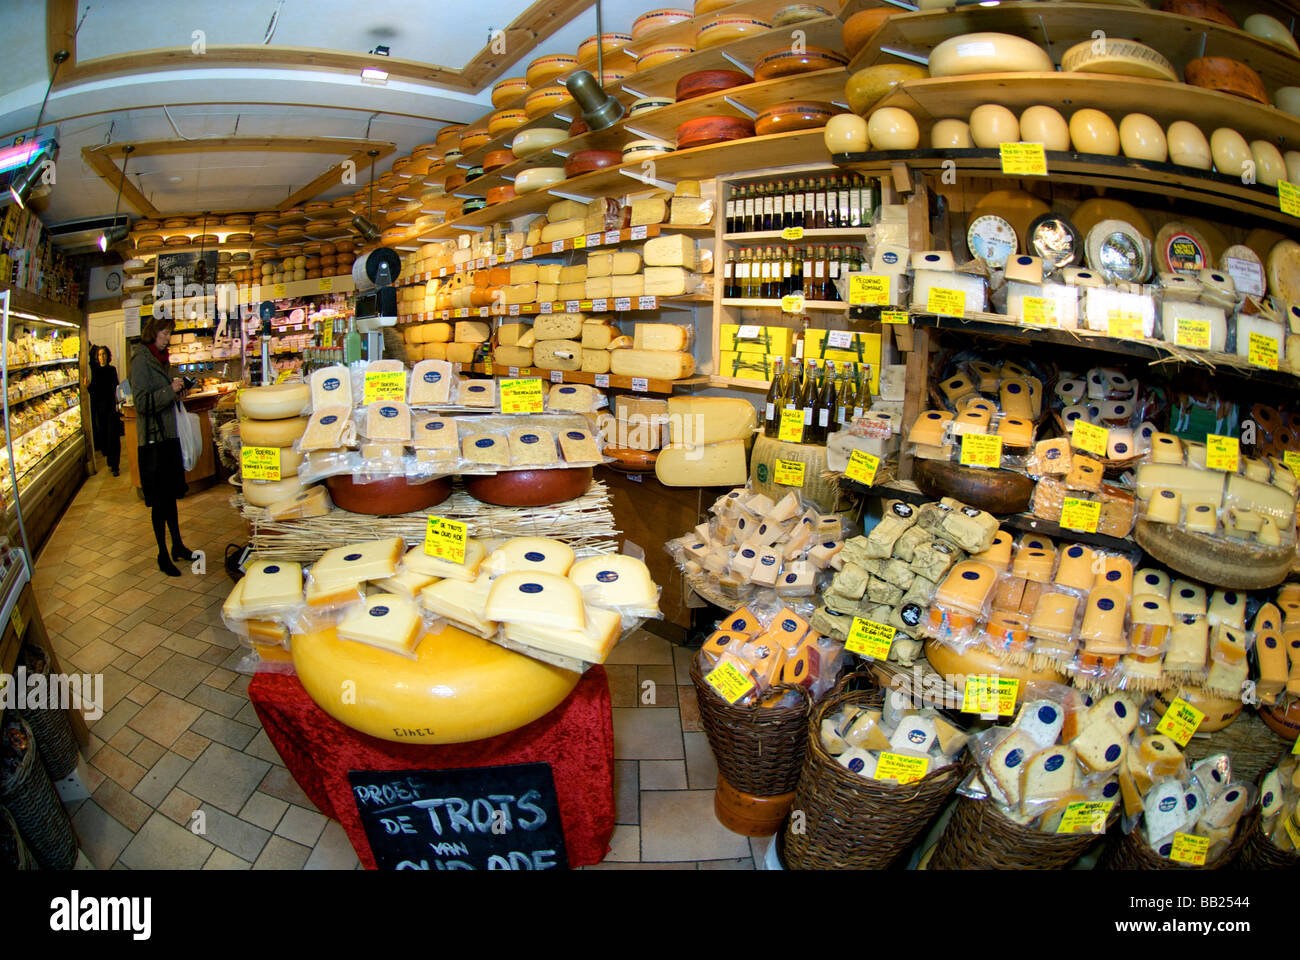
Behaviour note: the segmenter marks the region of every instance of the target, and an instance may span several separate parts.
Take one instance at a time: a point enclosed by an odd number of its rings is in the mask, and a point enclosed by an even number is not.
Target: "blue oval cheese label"
[[[481,385],[472,385],[468,387],[468,392],[472,392],[476,393],[481,392],[485,392],[486,388]]]
[[[1019,765],[1023,759],[1023,752],[1019,749],[1014,749],[1007,754],[1004,761],[1006,767],[1013,768]]]
[[[440,371],[432,370],[434,371],[426,371],[423,378],[426,383],[435,384],[441,380],[442,376]]]
[[[597,573],[596,578],[598,582],[607,583],[611,583],[617,581],[620,576],[614,571],[601,571]]]
[[[788,619],[784,619],[781,624],[782,629],[787,632],[794,632],[798,627],[795,621]],[[793,580],[789,580],[788,582],[793,582]]]
[[[263,569],[263,573],[268,574],[274,574],[279,572],[281,568],[277,565],[271,564],[273,565],[269,565]]]
[[[577,392],[575,387],[569,386],[564,386],[559,388],[559,393],[565,395],[569,395],[573,394]]]
[[[546,557],[543,553],[535,551],[530,551],[524,554],[524,558],[529,561],[536,563],[545,561]]]
[[[1177,804],[1177,800],[1172,797],[1168,797],[1161,799],[1158,805],[1158,809],[1162,812],[1168,813],[1173,811]]]
[[[767,555],[760,558],[760,563],[763,565],[768,566],[772,565],[776,562],[776,558],[770,555]]]
[[[785,582],[791,584],[795,583],[797,579],[797,575],[792,573],[785,575]]]
[[[1045,760],[1044,765],[1045,770],[1049,772],[1053,772],[1061,768],[1064,763],[1064,756],[1060,754],[1054,754]]]
[[[490,438],[484,438],[477,441],[475,445],[479,448],[487,448],[495,445],[496,441]]]
[[[373,617],[383,617],[389,613],[389,608],[381,605],[380,606],[376,606],[370,609],[369,615]]]
[[[540,438],[534,434],[525,434],[520,438],[523,443],[528,444],[533,444],[538,442]]]
[[[860,758],[855,757],[849,761],[848,768],[851,772],[860,773],[865,767],[864,761]]]
[[[338,420],[338,417],[335,415],[328,415],[321,418],[320,423],[327,426],[332,424]]]
[[[440,421],[431,421],[425,424],[425,429],[431,431],[435,431],[443,429],[445,426],[444,422]]]
[[[520,591],[529,594],[537,594],[542,592],[543,588],[540,584],[532,583],[525,583],[520,586]]]
[[[341,385],[339,379],[331,377],[324,380],[321,385],[324,390],[328,392],[331,392],[338,389]]]
[[[756,555],[756,551],[751,548],[746,548],[741,551],[741,556],[747,559],[753,559]]]
[[[566,435],[568,439],[577,440],[582,440],[586,439],[586,435],[579,431],[569,431]]]
[[[344,559],[345,561],[352,562],[361,559],[362,554],[358,553],[353,553],[345,556]]]
[[[394,418],[398,416],[398,412],[397,408],[390,406],[385,406],[380,408],[380,415],[386,418]]]

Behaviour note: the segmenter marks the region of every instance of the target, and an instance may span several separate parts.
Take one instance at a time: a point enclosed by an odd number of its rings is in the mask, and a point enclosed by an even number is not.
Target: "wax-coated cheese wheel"
[[[852,74],[846,84],[846,96],[851,110],[855,113],[864,115],[899,84],[928,77],[929,73],[925,68],[911,64],[888,63],[869,66]]]
[[[1120,151],[1120,142],[1119,133],[1113,121],[1104,113],[1099,110],[1087,108],[1073,112],[1069,124],[1070,138],[1077,152],[1116,156]]]
[[[1188,84],[1235,95],[1262,104],[1269,104],[1265,87],[1258,74],[1243,62],[1224,57],[1206,56],[1191,60],[1184,66],[1184,79]]]
[[[547,151],[551,146],[569,138],[565,130],[548,127],[538,127],[519,132],[511,142],[511,151],[516,158],[523,158]]]
[[[1213,130],[1210,142],[1215,169],[1226,176],[1241,176],[1248,162],[1253,164],[1253,157],[1249,144],[1237,131],[1224,127]]]
[[[930,136],[931,141],[930,146],[934,149],[968,149],[974,147],[971,131],[969,124],[965,121],[953,118],[946,118],[937,121],[932,125]]]
[[[1280,151],[1271,142],[1264,140],[1254,140],[1249,144],[1255,167],[1256,182],[1266,186],[1275,187],[1279,180],[1287,178],[1287,165]]]
[[[982,104],[974,109],[970,116],[970,134],[975,146],[984,149],[995,149],[1003,142],[1016,142],[1020,140],[1019,122],[1015,114],[1005,107],[997,104]]]
[[[297,495],[304,485],[296,474],[277,481],[257,481],[247,480],[243,482],[242,491],[245,499],[253,506],[266,507]]]
[[[1159,162],[1164,162],[1169,154],[1165,132],[1155,120],[1146,114],[1132,113],[1122,118],[1119,128],[1120,142],[1123,154],[1128,157]]]
[[[1069,126],[1059,112],[1049,106],[1041,105],[1027,107],[1019,119],[1020,136],[1023,141],[1043,143],[1045,150],[1060,151],[1068,150],[1070,146],[1070,135]]]
[[[1096,73],[1138,77],[1178,82],[1179,78],[1169,61],[1161,54],[1152,48],[1130,40],[1106,38],[1100,43],[1092,39],[1083,41],[1069,48],[1062,56],[1061,66],[1062,72]]]
[[[238,401],[240,413],[246,417],[258,420],[275,420],[298,417],[307,406],[311,398],[310,387],[305,383],[298,382],[246,388],[240,391]]]
[[[1209,142],[1199,128],[1194,123],[1179,120],[1170,125],[1167,132],[1168,149],[1170,161],[1175,164],[1207,170],[1211,168],[1213,157]]]
[[[1055,69],[1050,55],[1040,47],[1026,39],[1008,34],[986,32],[960,35],[944,40],[931,51],[929,58],[929,71],[933,77],[942,77],[989,73],[1020,72],[1051,72]]]
[[[283,447],[289,446],[305,432],[309,421],[308,417],[294,417],[287,419],[265,420],[256,420],[244,418],[240,420],[240,438],[243,445],[254,446]]]
[[[868,119],[868,135],[870,143],[880,150],[910,150],[916,148],[920,138],[919,129],[915,120],[906,110],[893,107],[886,107],[874,111]]]

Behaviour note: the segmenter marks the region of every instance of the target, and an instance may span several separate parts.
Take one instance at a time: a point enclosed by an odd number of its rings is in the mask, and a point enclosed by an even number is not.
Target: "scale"
[[[394,285],[401,271],[401,258],[388,247],[380,247],[355,259],[352,274],[356,291],[355,308],[356,330],[366,336],[366,357],[372,361],[383,357],[382,328],[395,326],[397,322],[397,295]]]

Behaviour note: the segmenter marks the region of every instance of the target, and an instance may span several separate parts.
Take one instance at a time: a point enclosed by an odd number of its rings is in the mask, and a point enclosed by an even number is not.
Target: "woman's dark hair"
[[[96,345],[92,353],[92,354],[98,361],[100,351],[103,351],[105,358],[102,365],[107,366],[111,364],[112,360],[111,350],[105,345]]]
[[[141,341],[146,344],[152,343],[156,338],[159,332],[166,329],[175,331],[175,319],[168,317],[161,317],[154,315],[142,320]]]

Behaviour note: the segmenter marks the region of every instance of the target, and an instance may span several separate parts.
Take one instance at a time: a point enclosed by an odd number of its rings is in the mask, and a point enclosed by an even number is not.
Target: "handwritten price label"
[[[995,714],[999,716],[1009,716],[1013,714],[1020,681],[1016,678],[986,676],[968,676],[964,685],[962,712],[980,714]]]
[[[1278,370],[1278,340],[1256,332],[1249,332],[1248,362],[1254,366],[1274,371]]]
[[[883,780],[895,780],[901,785],[921,780],[928,772],[929,758],[906,756],[882,751],[879,758],[874,779]]]
[[[363,381],[363,405],[382,400],[403,401],[406,393],[406,372],[402,371],[386,371],[366,372]]]
[[[884,275],[870,275],[862,274],[850,276],[849,302],[850,306],[865,305],[887,305],[889,301],[889,277]]]
[[[805,464],[800,461],[791,461],[778,458],[775,462],[774,471],[774,482],[779,485],[802,487],[804,482]]]
[[[1176,832],[1174,838],[1173,845],[1169,858],[1174,861],[1191,865],[1200,866],[1205,864],[1210,844],[1209,838],[1184,833]]]
[[[705,676],[705,680],[727,703],[734,704],[754,688],[753,679],[740,670],[735,664],[728,660],[724,660],[713,670]]]
[[[273,297],[276,299],[280,299],[286,297],[286,287],[285,283],[273,284]]]
[[[1185,747],[1203,720],[1205,715],[1180,697],[1173,701],[1156,727],[1156,731],[1170,737],[1181,747]]]
[[[1000,467],[1002,448],[1002,438],[994,435],[976,434],[962,434],[960,457],[960,464],[966,466],[974,466],[990,468]]]
[[[845,471],[845,476],[852,480],[859,482],[867,486],[872,485],[879,467],[880,461],[878,457],[866,453],[860,450],[854,450],[851,455]]]
[[[1109,430],[1080,420],[1076,420],[1073,427],[1071,441],[1072,445],[1077,448],[1103,457],[1107,454],[1109,435]]]
[[[782,298],[781,305],[782,312],[794,314],[803,313],[805,306],[805,298],[801,295],[790,295]]]
[[[1209,469],[1221,470],[1228,472],[1236,472],[1238,468],[1239,452],[1239,443],[1237,438],[1215,435],[1206,435],[1206,464]]]
[[[1104,833],[1109,815],[1114,806],[1115,800],[1106,801],[1081,801],[1068,803],[1056,830],[1057,834],[1069,834],[1084,833],[1099,834]]]
[[[1025,175],[1044,176],[1048,173],[1044,147],[1043,143],[1023,142],[1012,142],[999,144],[1001,165],[1003,174],[1020,176]]]
[[[1027,296],[1022,299],[1022,318],[1025,324],[1036,326],[1058,326],[1056,307],[1056,301],[1049,298]]]
[[[1176,318],[1176,329],[1175,342],[1177,346],[1197,350],[1208,350],[1210,346],[1210,321]]]
[[[1300,453],[1294,451],[1288,450],[1283,453],[1284,464],[1289,468],[1298,479],[1300,479]],[[1300,740],[1296,742],[1300,745]]]
[[[802,442],[804,425],[802,410],[792,409],[781,409],[780,414],[780,421],[778,435],[779,441],[798,444]]]
[[[965,313],[965,291],[936,287],[931,287],[928,292],[927,301],[927,312],[938,315],[960,317]]]
[[[1300,217],[1300,186],[1284,180],[1278,180],[1279,207],[1282,212],[1295,217]]]
[[[467,538],[467,527],[465,523],[431,515],[428,515],[424,548],[425,554],[437,558],[462,565],[465,561]]]
[[[326,277],[318,279],[318,292],[332,292],[333,288],[333,277]]]
[[[500,406],[502,414],[527,413],[542,413],[544,408],[543,391],[543,381],[538,378],[525,378],[519,379],[507,378],[500,381],[499,391],[500,395]]]
[[[1064,498],[1060,521],[1060,526],[1067,529],[1088,533],[1096,533],[1098,526],[1101,506],[1100,502],[1071,497]]]
[[[279,448],[269,447],[243,446],[241,450],[241,474],[244,479],[253,480],[279,481],[281,477],[280,454]]]
[[[1144,339],[1144,333],[1141,315],[1129,311],[1109,310],[1107,317],[1107,332],[1110,337],[1121,339]]]
[[[783,229],[781,236],[783,240],[792,241],[796,241],[802,239],[804,235],[804,227],[788,227]]]
[[[889,651],[896,634],[894,627],[855,616],[844,647],[851,652],[876,660],[883,661],[887,660]]]
[[[880,315],[881,322],[885,324],[907,324],[910,319],[909,314],[904,311],[882,311]]]

